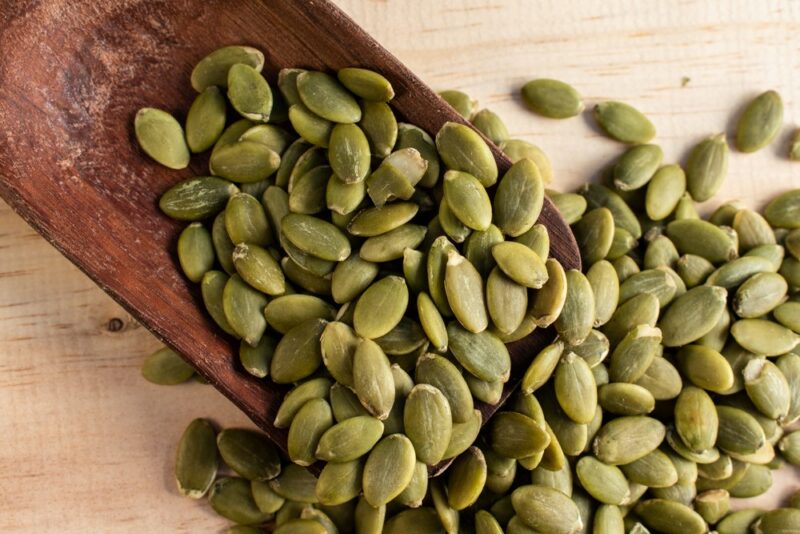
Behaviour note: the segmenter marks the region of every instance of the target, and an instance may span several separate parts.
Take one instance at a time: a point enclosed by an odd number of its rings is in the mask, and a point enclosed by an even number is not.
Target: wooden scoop
[[[300,67],[333,71],[353,65],[376,70],[389,78],[397,94],[391,105],[400,116],[434,135],[446,121],[465,122],[453,109],[334,5],[324,0],[198,0],[86,2],[48,0],[32,3],[0,0],[0,161],[0,194],[25,220],[161,340],[171,346],[284,449],[288,432],[273,426],[274,417],[286,389],[248,375],[238,363],[237,344],[218,329],[207,316],[197,287],[184,278],[175,255],[176,239],[183,226],[159,212],[158,197],[177,180],[208,173],[205,159],[196,157],[191,169],[175,172],[158,165],[140,151],[133,135],[133,116],[140,107],[151,106],[174,112],[181,121],[195,96],[188,79],[194,64],[209,52],[224,45],[245,44],[260,48],[266,55],[265,75],[273,84],[281,67]],[[540,220],[549,229],[552,255],[567,269],[580,268],[580,257],[573,235],[550,201],[546,199]],[[528,361],[553,337],[552,331],[537,331],[530,337],[510,345],[513,363],[512,378],[505,388],[503,400],[518,382]],[[491,146],[502,174],[511,164],[496,147]],[[498,406],[480,405],[485,423]]]

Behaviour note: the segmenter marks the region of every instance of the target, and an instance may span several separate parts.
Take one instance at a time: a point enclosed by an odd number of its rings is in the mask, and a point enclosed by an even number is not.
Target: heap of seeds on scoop
[[[536,223],[552,170],[545,154],[532,144],[511,138],[499,117],[456,90],[440,95],[515,162],[502,178],[484,141],[468,127],[448,122],[433,138],[412,124],[398,124],[387,102],[394,96],[389,82],[377,73],[353,68],[336,75],[284,68],[274,93],[260,72],[264,55],[248,47],[226,47],[201,60],[191,79],[199,95],[186,116],[185,128],[163,111],[146,109],[137,114],[136,133],[144,152],[173,169],[187,166],[190,153],[211,149],[209,176],[181,181],[162,196],[161,209],[174,218],[191,222],[178,241],[178,257],[188,279],[200,283],[208,312],[223,330],[241,339],[241,366],[256,376],[294,386],[280,407],[274,424],[289,431],[288,460],[260,433],[239,429],[216,430],[205,420],[194,420],[180,441],[176,474],[181,492],[197,499],[207,493],[215,511],[241,525],[230,532],[261,532],[257,525],[270,524],[280,532],[568,532],[706,532],[711,524],[720,534],[800,527],[800,509],[729,511],[729,499],[765,493],[783,459],[800,464],[800,433],[783,432],[800,414],[800,327],[800,189],[782,194],[768,205],[763,216],[737,203],[725,203],[705,222],[694,207],[718,192],[727,171],[728,146],[723,134],[711,136],[693,148],[684,166],[663,164],[652,123],[636,109],[619,102],[603,102],[593,112],[607,135],[631,146],[608,168],[602,184],[588,184],[576,193],[546,192],[574,227],[585,270],[566,272],[551,258],[546,228]],[[558,339],[533,358],[519,389],[481,435],[476,400],[496,404],[510,369],[506,343],[553,323]],[[770,144],[782,125],[782,103],[775,92],[755,98],[738,122],[736,147],[746,153]],[[523,101],[536,113],[553,118],[573,117],[584,109],[576,90],[556,80],[535,80],[523,86]],[[190,378],[194,371],[166,348],[147,360],[143,372],[151,382],[176,383]],[[429,480],[427,467],[449,457],[457,460],[444,476]],[[217,453],[238,476],[217,478]],[[318,479],[300,466],[327,461]]]

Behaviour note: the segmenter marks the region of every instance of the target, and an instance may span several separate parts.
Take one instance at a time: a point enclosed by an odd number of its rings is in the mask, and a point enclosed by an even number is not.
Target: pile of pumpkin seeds
[[[261,73],[263,54],[248,47],[226,47],[210,54],[192,72],[192,86],[200,93],[182,125],[163,110],[144,109],[136,117],[136,133],[143,150],[168,168],[186,168],[190,153],[210,150],[209,175],[180,182],[163,195],[160,206],[169,217],[191,222],[178,241],[178,259],[188,279],[199,283],[209,314],[223,330],[240,339],[241,367],[256,376],[293,387],[278,410],[275,425],[289,430],[286,458],[260,434],[232,428],[218,433],[202,419],[190,424],[179,445],[177,475],[180,492],[197,499],[207,493],[214,510],[240,525],[232,533],[274,528],[281,532],[639,532],[776,532],[800,528],[800,508],[730,511],[730,498],[759,496],[771,486],[771,472],[785,461],[800,465],[800,434],[785,430],[800,413],[800,189],[774,198],[762,215],[738,203],[725,203],[705,222],[694,205],[712,197],[725,179],[729,149],[724,134],[709,137],[693,149],[684,166],[663,164],[653,125],[641,112],[622,102],[603,102],[594,108],[595,119],[609,136],[631,146],[610,165],[601,184],[588,184],[575,194],[544,190],[554,174],[546,155],[535,145],[511,138],[500,117],[457,90],[440,95],[515,162],[502,178],[483,139],[465,126],[449,123],[433,136],[410,124],[397,123],[389,104],[392,84],[375,72],[352,68],[336,75],[284,68],[274,91]],[[510,369],[506,343],[552,324],[559,337],[532,359],[519,389],[482,432],[476,402],[497,403]],[[777,93],[768,92],[754,100],[741,117],[735,137],[737,150],[750,153],[771,143],[782,125],[782,104]],[[575,232],[585,269],[566,272],[549,254],[547,230],[536,223],[545,193],[554,201]],[[585,108],[579,93],[561,81],[537,79],[523,86],[523,101],[532,111],[551,118],[573,117]],[[178,383],[194,374],[175,353],[163,349],[147,360],[142,374],[157,383]],[[449,457],[456,460],[444,476],[429,480],[427,467]],[[218,453],[236,475],[216,479]],[[326,462],[318,478],[301,467],[318,461]]]

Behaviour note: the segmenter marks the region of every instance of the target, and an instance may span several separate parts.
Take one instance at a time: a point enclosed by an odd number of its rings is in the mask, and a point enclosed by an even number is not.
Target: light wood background
[[[682,161],[690,145],[708,134],[729,130],[742,102],[770,87],[784,95],[786,128],[774,145],[754,155],[732,154],[729,177],[719,198],[706,204],[705,211],[723,199],[740,198],[757,209],[774,193],[800,185],[800,164],[785,159],[787,138],[800,119],[800,1],[616,0],[336,0],[339,5],[435,89],[460,88],[503,116],[514,136],[536,142],[550,155],[555,169],[555,188],[569,191],[585,181],[621,150],[621,146],[602,137],[585,117],[563,121],[540,119],[521,108],[517,94],[520,84],[533,77],[554,77],[570,82],[586,97],[587,107],[602,99],[622,99],[645,111],[656,124],[667,161]],[[159,344],[0,201],[0,515],[0,532],[221,532],[226,525],[203,504],[178,497],[171,474],[175,442],[192,417],[209,417],[225,426],[248,424],[241,414],[210,387],[194,383],[176,387],[157,387],[139,378],[140,361]],[[778,502],[800,484],[797,472],[784,470],[774,491],[757,502]],[[121,324],[121,330],[109,331],[111,323]]]

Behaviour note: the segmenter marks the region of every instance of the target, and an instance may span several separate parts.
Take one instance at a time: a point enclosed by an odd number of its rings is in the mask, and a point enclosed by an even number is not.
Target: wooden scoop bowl
[[[397,95],[391,105],[404,119],[434,134],[447,121],[465,122],[453,109],[334,5],[324,0],[119,0],[112,2],[45,0],[34,3],[0,0],[0,157],[0,194],[25,220],[161,340],[177,351],[284,449],[288,432],[273,427],[274,417],[286,389],[248,375],[239,364],[235,342],[220,331],[207,316],[197,287],[183,277],[175,253],[176,238],[183,227],[158,211],[158,196],[180,179],[207,173],[205,160],[197,157],[192,168],[177,172],[158,165],[140,151],[133,135],[133,116],[140,107],[151,106],[169,110],[182,120],[195,95],[188,80],[194,64],[213,49],[230,44],[249,44],[266,53],[265,74],[273,84],[281,67],[333,70],[348,66],[361,66],[381,72],[392,82]],[[567,268],[580,268],[580,258],[573,234],[548,199],[539,219],[550,231],[551,254]],[[503,398],[514,388],[529,359],[553,337],[552,331],[538,331],[528,338],[510,345],[514,368]],[[502,174],[511,164],[495,146],[491,146]],[[498,407],[481,405],[485,423]]]

